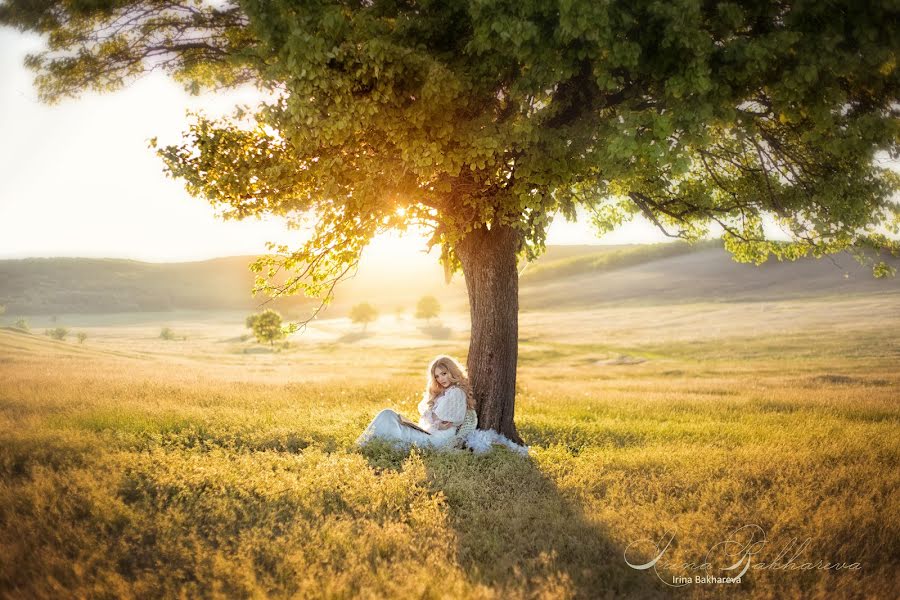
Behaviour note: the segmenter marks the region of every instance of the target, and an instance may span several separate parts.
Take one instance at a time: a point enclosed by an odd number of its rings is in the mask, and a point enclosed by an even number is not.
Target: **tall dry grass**
[[[616,346],[536,341],[522,343],[516,423],[533,450],[527,459],[501,449],[490,454],[398,452],[379,444],[360,452],[352,442],[376,411],[388,406],[413,416],[422,382],[419,370],[438,349],[431,347],[387,351],[311,346],[272,360],[292,361],[281,370],[237,378],[234,354],[222,355],[222,368],[211,362],[212,348],[198,359],[137,355],[126,348],[83,346],[0,330],[0,592],[4,598],[101,598],[206,597],[237,598],[656,598],[888,598],[900,587],[895,555],[900,541],[899,326],[859,322],[838,332],[774,339],[770,336],[670,341]],[[740,584],[699,584],[671,588],[672,576],[700,573],[672,565],[702,562],[709,550],[745,525],[756,525],[767,537]],[[859,563],[859,569],[762,569],[795,539],[799,543],[810,541],[792,563]],[[667,533],[675,538],[655,572],[634,570],[625,563],[648,560]],[[601,364],[624,350],[648,361],[629,365]],[[731,545],[711,553],[716,567],[741,556]]]

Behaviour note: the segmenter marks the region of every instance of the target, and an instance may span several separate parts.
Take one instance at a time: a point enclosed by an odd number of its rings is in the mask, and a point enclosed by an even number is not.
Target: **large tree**
[[[417,224],[428,228],[448,274],[462,270],[468,289],[472,323],[468,369],[478,401],[479,424],[519,440],[513,420],[517,354],[518,260],[534,258],[543,248],[547,226],[555,213],[574,220],[578,205],[588,210],[599,232],[609,231],[640,212],[668,235],[696,241],[716,222],[724,229],[725,245],[739,261],[751,262],[852,251],[862,263],[866,247],[900,253],[897,243],[876,231],[879,224],[897,233],[896,177],[878,162],[898,155],[898,24],[896,3],[885,0],[803,1],[597,0],[377,0],[347,1],[225,0],[213,7],[201,2],[149,0],[11,0],[1,7],[0,22],[49,35],[48,50],[28,57],[41,98],[50,103],[88,89],[111,90],[152,69],[166,69],[193,93],[254,83],[268,95],[257,107],[239,107],[230,118],[212,120],[196,113],[183,143],[158,149],[171,176],[183,178],[189,191],[221,208],[226,219],[271,214],[314,225],[314,235],[301,247],[269,246],[275,252],[251,265],[258,275],[254,293],[329,295],[335,283],[357,264],[361,251],[376,233]],[[771,215],[793,235],[787,244],[765,238],[763,216]],[[883,263],[872,260],[876,277],[894,273]]]

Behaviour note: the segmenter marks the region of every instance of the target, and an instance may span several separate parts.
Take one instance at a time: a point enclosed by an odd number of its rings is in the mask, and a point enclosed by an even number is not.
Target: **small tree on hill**
[[[438,300],[433,296],[424,296],[419,301],[417,305],[416,318],[430,320],[438,316],[441,308]]]
[[[18,319],[14,325],[15,328],[27,332],[31,330],[26,319]]]
[[[363,323],[363,331],[366,331],[368,324],[376,319],[378,314],[376,309],[368,303],[362,303],[353,307],[351,310],[350,316],[353,323]]]
[[[86,333],[82,332],[77,332],[77,337],[79,344],[81,344],[86,340],[88,336]]]
[[[48,329],[45,334],[54,339],[59,340],[64,340],[67,335],[68,335],[69,331],[66,327],[59,327],[52,329]]]
[[[164,340],[174,340],[176,336],[171,328],[167,327],[162,327],[159,337]]]
[[[285,333],[282,327],[282,317],[278,312],[271,309],[268,309],[260,313],[248,316],[246,320],[246,327],[250,328],[260,343],[269,342],[270,346],[274,346],[274,342],[284,337]]]

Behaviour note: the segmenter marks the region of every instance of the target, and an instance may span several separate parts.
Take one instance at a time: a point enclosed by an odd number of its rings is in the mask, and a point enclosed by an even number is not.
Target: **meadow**
[[[84,344],[42,337],[35,317],[33,334],[0,329],[0,594],[4,598],[750,598],[889,598],[900,588],[896,558],[900,540],[900,294],[885,294],[845,299],[620,307],[522,313],[516,422],[531,451],[526,458],[501,448],[484,455],[354,446],[353,441],[378,410],[389,407],[414,417],[428,359],[441,352],[466,360],[466,315],[446,315],[447,339],[436,339],[412,321],[385,317],[360,336],[345,319],[325,320],[275,350],[244,340],[241,315],[62,316],[59,322],[89,334]],[[737,583],[675,583],[677,577],[738,575],[750,551],[750,567]],[[159,340],[162,324],[187,339]],[[655,569],[631,568],[662,553]]]

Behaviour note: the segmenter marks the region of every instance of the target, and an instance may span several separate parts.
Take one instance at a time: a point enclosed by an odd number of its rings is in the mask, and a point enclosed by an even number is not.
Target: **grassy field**
[[[150,598],[154,597],[295,598],[889,598],[900,588],[896,557],[900,541],[900,295],[845,300],[647,307],[522,314],[517,424],[532,452],[525,458],[500,448],[487,455],[354,448],[353,441],[377,411],[388,406],[413,417],[428,359],[444,351],[465,359],[465,317],[447,317],[448,339],[438,341],[409,321],[380,320],[364,338],[343,321],[324,322],[277,353],[241,340],[242,316],[170,315],[166,321],[65,317],[58,323],[89,333],[84,344],[0,329],[0,595],[5,598]],[[764,535],[740,584],[696,583],[673,588],[673,576],[721,575]],[[652,559],[672,539],[654,571],[629,567]],[[170,326],[187,340],[158,340],[161,325]],[[845,568],[796,568],[818,562]],[[710,562],[710,572],[691,567]]]

